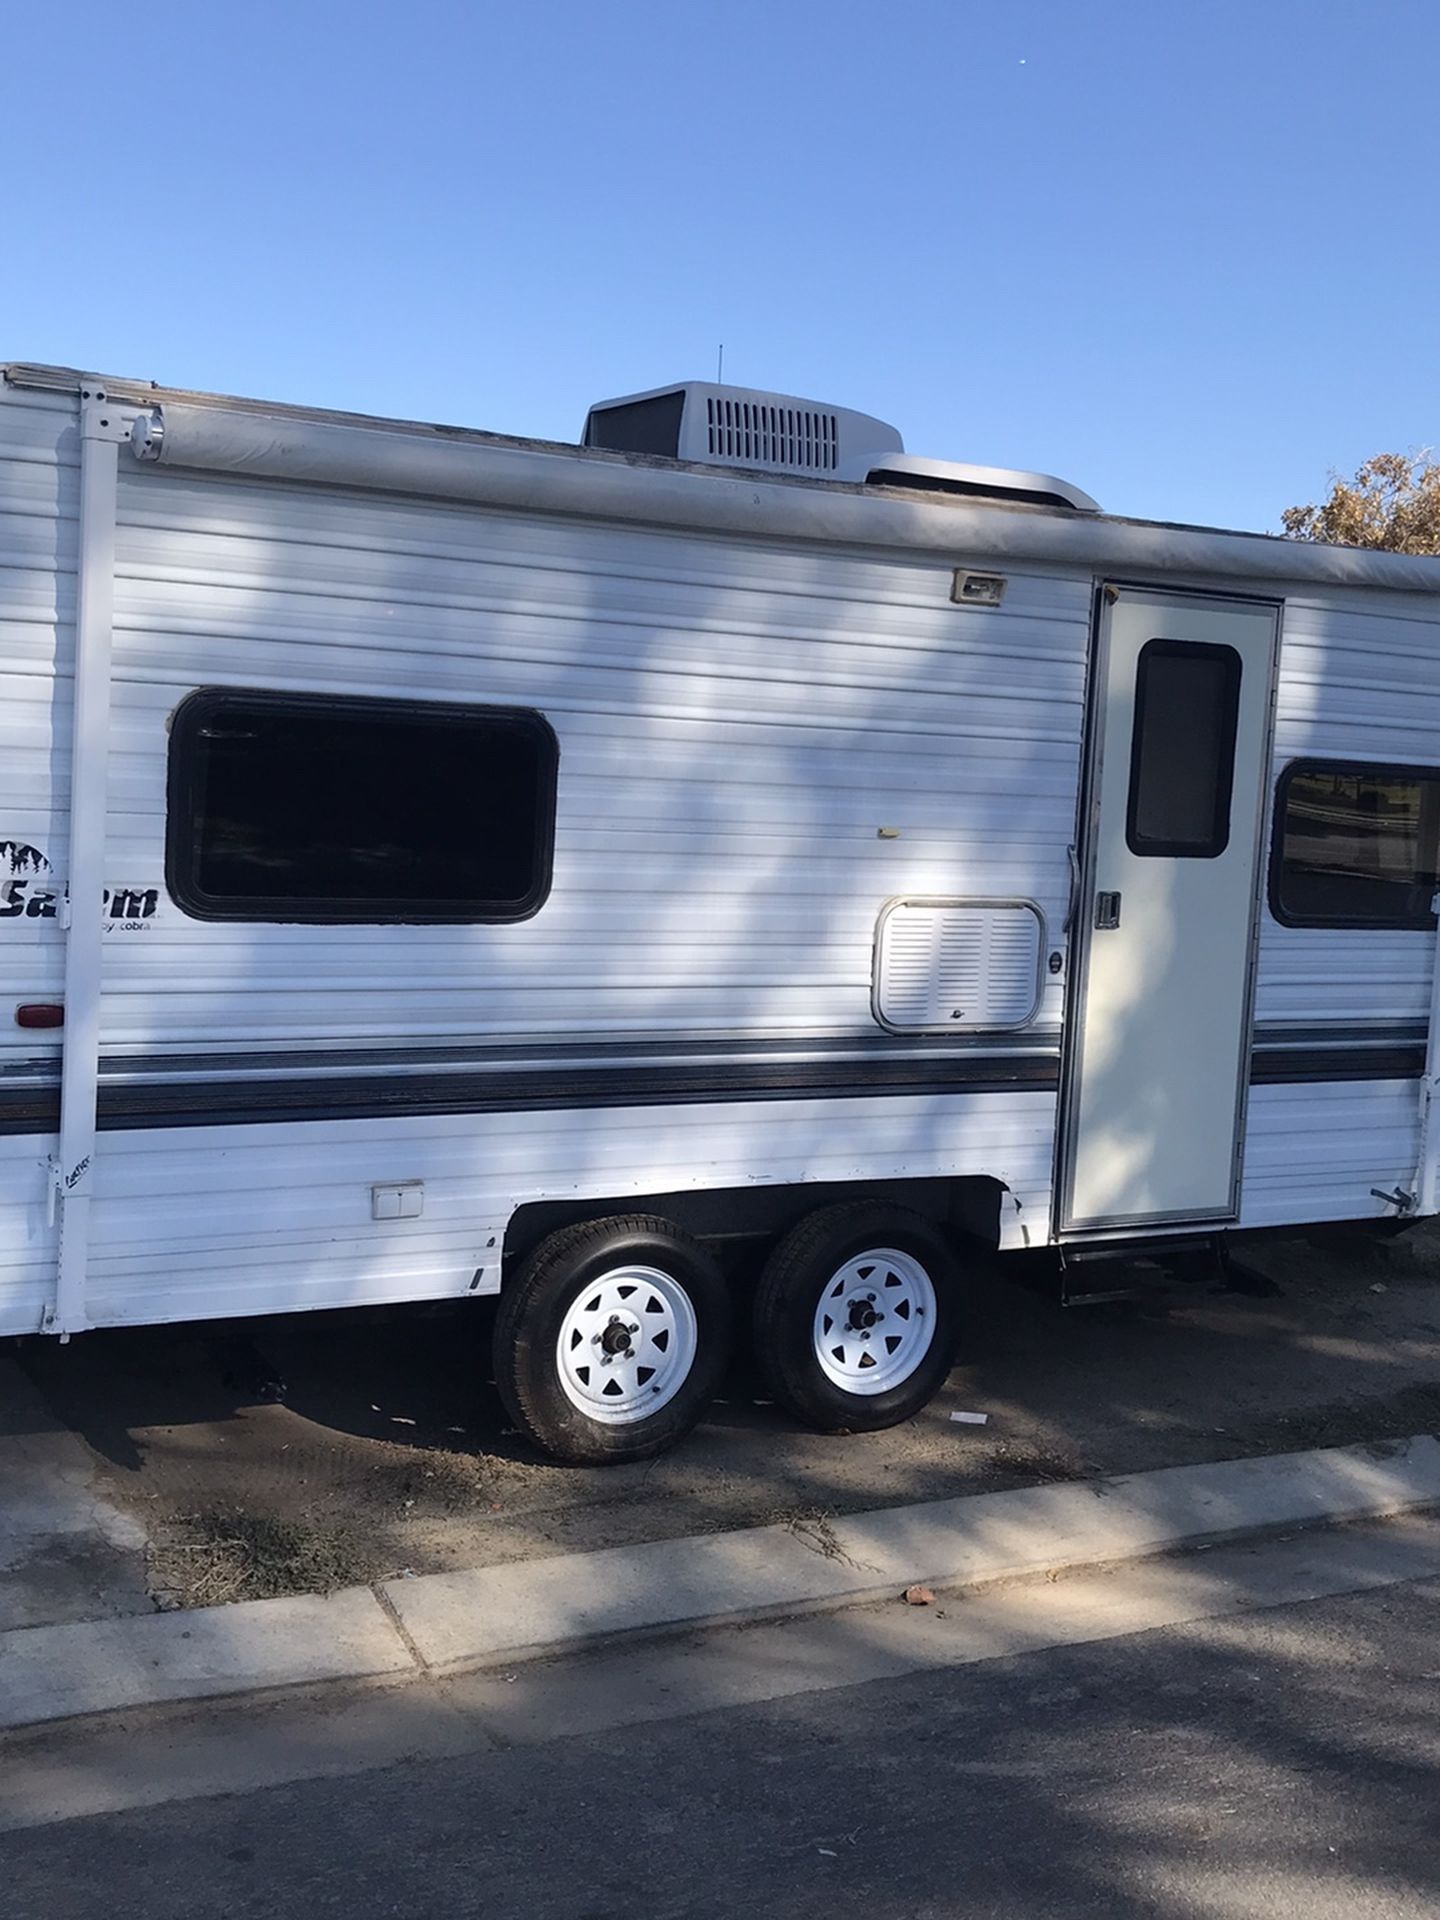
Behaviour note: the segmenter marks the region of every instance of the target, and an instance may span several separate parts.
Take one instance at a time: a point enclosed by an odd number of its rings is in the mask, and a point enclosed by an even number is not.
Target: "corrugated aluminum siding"
[[[424,1035],[868,1031],[871,946],[878,907],[897,892],[1024,893],[1063,918],[1077,763],[1088,600],[1084,584],[1018,578],[998,615],[953,609],[943,568],[823,552],[789,552],[692,537],[511,518],[427,505],[141,473],[121,486],[111,849],[117,873],[152,885],[161,870],[167,713],[196,684],[256,685],[534,705],[549,717],[562,743],[554,891],[537,919],[520,927],[317,929],[198,925],[164,901],[149,934],[114,946],[106,1033],[126,1049]],[[1057,983],[1044,1022],[1060,1020]]]
[[[5,393],[0,408],[0,836],[57,855],[68,835],[68,741],[73,638],[79,447],[74,402],[57,396]],[[0,1333],[33,1330],[54,1287],[55,1233],[48,1217],[48,1138],[0,1140]],[[64,951],[56,922],[20,916],[0,921],[0,1069],[54,1048],[48,1036],[22,1032],[13,1022],[14,1003],[59,997]]]
[[[1044,1092],[976,1096],[808,1101],[330,1123],[118,1134],[102,1138],[94,1207],[91,1312],[100,1325],[438,1297],[495,1288],[504,1227],[515,1207],[530,1199],[625,1195],[729,1185],[994,1172],[1013,1181],[1024,1209],[1007,1202],[1006,1240],[1044,1241],[1055,1099]],[[369,1217],[369,1184],[402,1178],[425,1180],[425,1213],[416,1221],[373,1223]]]
[[[1311,1222],[1393,1216],[1396,1210],[1375,1199],[1372,1188],[1388,1191],[1413,1179],[1417,1148],[1418,1082],[1412,1079],[1261,1086],[1251,1090],[1248,1116],[1242,1225],[1257,1228]]]
[[[1440,620],[1433,600],[1309,589],[1286,598],[1276,699],[1275,780],[1292,760],[1309,757],[1440,765]],[[1394,1215],[1394,1210],[1370,1190],[1412,1186],[1419,1149],[1420,1081],[1403,1079],[1258,1088],[1250,1095],[1242,1216],[1245,1224]],[[1362,1040],[1364,1031],[1412,1023],[1419,1033],[1428,1019],[1436,943],[1431,931],[1289,928],[1276,922],[1267,906],[1262,908],[1257,984],[1257,1022],[1313,1030],[1318,1042],[1335,1029]]]
[[[0,841],[20,841],[47,854],[55,866],[55,885],[61,885],[68,831],[69,740],[79,479],[79,445],[73,401],[46,394],[10,394],[0,405]],[[17,1001],[56,999],[62,982],[63,946],[56,921],[21,916],[0,921],[0,976],[5,996]],[[43,1050],[46,1038],[17,1030],[8,1005],[0,1018],[0,1063]]]
[[[499,514],[427,503],[122,467],[107,871],[117,887],[159,890],[155,915],[106,937],[105,1053],[167,1055],[478,1039],[596,1042],[638,1037],[876,1036],[869,1000],[876,915],[895,894],[1036,899],[1057,941],[1067,904],[1089,615],[1089,582],[1013,574],[1001,611],[954,608],[948,567],[927,561]],[[100,1135],[93,1266],[99,1317],[140,1319],[465,1291],[512,1204],[537,1197],[748,1181],[1010,1169],[1030,1237],[1045,1233],[1055,1096],[1042,1091],[593,1112]],[[553,893],[536,918],[516,927],[317,928],[199,923],[172,906],[163,889],[167,717],[198,685],[257,686],[535,706],[556,728],[562,753]],[[55,648],[69,643],[76,444],[67,403],[6,400],[0,418],[12,440],[37,423],[25,590],[36,618],[4,656],[15,692],[4,722],[30,757],[7,764],[11,796],[63,875],[64,814],[48,812]],[[0,1234],[28,1262],[48,1241],[41,1137],[0,1141],[18,1204],[0,1203]],[[2,955],[5,995],[58,992],[61,937],[56,922],[35,922],[23,973]],[[441,1183],[421,1222],[373,1226],[368,1184],[405,1177]],[[0,1329],[38,1319],[36,1268],[25,1265],[8,1316],[0,1293]],[[1058,1045],[1062,983],[1049,975],[1036,1029]],[[54,1044],[4,1025],[0,1043],[13,1064]],[[222,1223],[243,1210],[242,1249]]]
[[[1295,596],[1285,603],[1277,693],[1274,768],[1277,778],[1290,761],[1309,756],[1440,765],[1440,613],[1434,603],[1407,596],[1380,597],[1338,593],[1322,598]],[[1296,929],[1282,927],[1268,912],[1262,914],[1257,1020],[1289,1023],[1424,1020],[1428,1015],[1435,942],[1430,932]]]

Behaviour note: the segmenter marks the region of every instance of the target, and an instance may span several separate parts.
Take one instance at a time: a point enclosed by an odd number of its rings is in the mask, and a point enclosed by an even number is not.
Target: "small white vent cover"
[[[876,933],[873,1009],[879,1023],[894,1030],[954,1033],[1022,1027],[1034,1017],[1041,995],[1044,940],[1043,918],[1034,903],[1018,900],[909,899],[892,902],[882,911]]]

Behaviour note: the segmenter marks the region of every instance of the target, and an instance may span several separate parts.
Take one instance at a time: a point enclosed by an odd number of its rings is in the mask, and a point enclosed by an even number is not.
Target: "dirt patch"
[[[1087,1477],[1088,1465],[1074,1455],[1023,1446],[1001,1443],[995,1453],[996,1490],[1010,1490],[1015,1487],[1069,1482]]]
[[[1256,1452],[1287,1451],[1403,1439],[1417,1433],[1440,1433],[1440,1382],[1404,1386],[1386,1398],[1346,1401],[1298,1410],[1267,1423],[1260,1422],[1247,1437]]]
[[[1392,1241],[1351,1232],[1258,1243],[1246,1251],[1274,1288],[1255,1296],[1222,1291],[1215,1274],[1133,1304],[1066,1309],[1042,1283],[1019,1282],[1015,1264],[977,1264],[970,1277],[961,1361],[933,1407],[889,1433],[833,1437],[801,1430],[769,1403],[743,1355],[698,1431],[670,1455],[628,1468],[570,1469],[537,1458],[509,1428],[489,1379],[490,1308],[481,1302],[389,1315],[301,1315],[244,1329],[266,1364],[246,1371],[230,1334],[176,1326],[90,1334],[67,1347],[27,1341],[22,1361],[50,1404],[93,1448],[104,1496],[136,1515],[156,1544],[151,1576],[158,1604],[199,1604],[535,1558],[768,1523],[790,1524],[822,1555],[833,1519],[871,1508],[1260,1453],[1392,1438],[1440,1428],[1440,1227],[1425,1226]],[[956,1409],[987,1413],[984,1427],[950,1421]],[[263,1392],[271,1376],[285,1382],[282,1404]]]
[[[149,1552],[151,1592],[162,1609],[206,1606],[301,1593],[325,1594],[373,1578],[372,1561],[363,1532],[347,1527],[317,1525],[266,1512],[215,1509],[173,1519],[162,1527]]]

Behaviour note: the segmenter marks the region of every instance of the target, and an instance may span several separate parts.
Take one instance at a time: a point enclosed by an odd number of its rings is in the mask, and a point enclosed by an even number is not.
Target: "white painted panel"
[[[1042,1244],[1047,1234],[1055,1101],[1050,1091],[797,1100],[164,1130],[102,1134],[92,1220],[91,1315],[97,1324],[137,1323],[487,1293],[495,1289],[504,1227],[515,1207],[533,1200],[598,1198],[718,1186],[990,1174],[1008,1184],[1002,1207],[1003,1245]],[[44,1192],[38,1177],[28,1204],[0,1210],[0,1272],[15,1265],[26,1237],[44,1243]],[[423,1180],[425,1207],[421,1218],[374,1221],[371,1188]],[[15,1288],[0,1333],[33,1326],[37,1295]]]
[[[1413,1190],[1419,1147],[1419,1081],[1411,1079],[1256,1086],[1251,1090],[1247,1119],[1241,1226],[1261,1227],[1330,1220],[1395,1218],[1395,1210],[1371,1191]]]

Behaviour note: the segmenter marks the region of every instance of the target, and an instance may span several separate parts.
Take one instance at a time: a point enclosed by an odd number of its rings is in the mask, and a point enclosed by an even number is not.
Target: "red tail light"
[[[64,1009],[61,1003],[26,1003],[16,1006],[15,1021],[17,1026],[24,1029],[53,1029],[61,1027],[64,1022]]]

